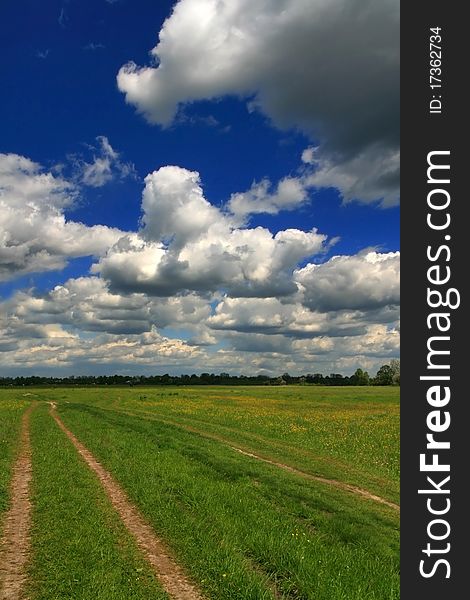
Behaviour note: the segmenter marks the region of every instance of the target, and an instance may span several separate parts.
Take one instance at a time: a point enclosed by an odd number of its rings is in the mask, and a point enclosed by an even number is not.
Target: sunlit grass
[[[227,446],[171,425],[150,420],[144,415],[133,416],[102,409],[90,403],[60,403],[59,409],[65,422],[115,475],[157,530],[168,542],[179,559],[205,590],[208,597],[222,600],[230,598],[273,598],[273,588],[282,597],[333,600],[398,599],[398,516],[394,510],[323,484],[316,484],[236,453]]]
[[[63,421],[114,475],[209,600],[397,600],[399,596],[399,515],[394,509],[323,483],[306,479],[232,450],[233,445],[311,473],[349,482],[396,502],[398,498],[399,454],[399,401],[397,388],[326,388],[309,386],[231,388],[202,386],[190,388],[64,388],[31,390],[37,400],[56,402]],[[104,496],[100,486],[46,411],[44,404],[33,418],[34,520],[30,600],[165,598]],[[30,401],[12,390],[0,397],[13,404],[12,424]],[[14,435],[9,431],[10,448],[14,449]]]
[[[106,388],[86,390],[86,401],[106,408],[140,414],[159,420],[165,420],[222,438],[232,443],[311,473],[338,479],[365,488],[394,502],[399,502],[399,388],[373,387],[321,387],[317,386],[253,387],[240,388],[197,386],[178,388]],[[69,401],[82,401],[84,392],[78,389],[70,393]]]

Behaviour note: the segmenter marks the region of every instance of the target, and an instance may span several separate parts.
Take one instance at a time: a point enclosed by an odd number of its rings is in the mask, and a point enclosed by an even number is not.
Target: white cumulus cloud
[[[295,0],[180,0],[160,30],[158,44],[152,49],[153,65],[139,67],[131,61],[121,68],[117,77],[118,86],[129,102],[152,123],[168,126],[184,103],[233,95],[249,100],[249,105],[263,111],[279,128],[300,128],[320,146],[322,163],[329,170],[326,185],[342,184],[343,197],[366,202],[381,200],[385,205],[395,203],[398,193],[398,175],[387,162],[398,150],[399,122],[399,3],[395,0]],[[353,161],[355,156],[375,158],[373,170],[359,186],[363,165]]]
[[[78,191],[72,184],[43,170],[40,165],[27,158],[14,154],[0,154],[0,280],[8,280],[23,274],[59,269],[65,266],[68,258],[83,256],[100,256],[124,234],[120,230],[101,225],[89,226],[66,219],[64,211],[72,207]]]
[[[261,182],[253,184],[250,189],[245,192],[236,193],[232,195],[228,203],[228,208],[234,215],[243,217],[245,215],[260,213],[277,214],[283,210],[292,210],[299,207],[307,198],[308,195],[306,187],[302,179],[294,177],[285,177],[278,182],[275,192],[270,192],[271,184],[268,179],[263,179]]]
[[[94,267],[94,271],[110,282],[112,290],[142,292],[158,296],[168,296],[185,291],[205,292],[226,289],[233,295],[248,296],[267,296],[291,294],[298,289],[292,279],[293,271],[301,260],[325,251],[326,236],[314,229],[307,232],[295,229],[289,229],[273,234],[264,227],[239,227],[233,217],[212,205],[204,198],[198,173],[178,167],[167,166],[161,168],[146,177],[143,198],[142,231],[121,238]]]
[[[301,285],[303,292],[303,303],[312,310],[331,311],[346,309],[372,310],[389,305],[398,305],[400,296],[400,252],[380,253],[373,251],[365,251],[356,255],[348,256],[335,256],[323,264],[316,265],[311,263],[296,271],[294,277],[296,282]]]

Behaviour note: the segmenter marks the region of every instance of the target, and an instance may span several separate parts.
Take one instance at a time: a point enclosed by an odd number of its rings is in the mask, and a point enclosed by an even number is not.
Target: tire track
[[[330,479],[320,476],[307,473],[285,464],[274,461],[246,451],[234,446],[230,446],[231,449],[244,455],[277,467],[307,479],[317,481],[355,494],[388,506],[398,511],[400,510],[400,506],[396,504],[372,493],[364,489],[338,480]]]
[[[175,426],[186,431],[198,434],[202,437],[216,441],[243,455],[271,465],[306,479],[319,482],[363,497],[389,507],[396,511],[400,512],[400,506],[395,503],[358,486],[334,479],[327,478],[320,475],[314,475],[291,466],[287,464],[269,459],[239,447],[235,446],[228,440],[220,436],[171,419],[158,417],[153,420]],[[133,416],[139,416],[135,413],[121,410],[116,412]]]
[[[26,580],[26,566],[28,561],[30,549],[31,503],[29,495],[32,476],[31,451],[29,428],[29,419],[35,404],[31,404],[23,415],[21,429],[19,454],[14,465],[11,484],[11,504],[5,518],[2,538],[0,544],[0,600],[19,600],[24,599],[24,587]]]
[[[153,568],[165,591],[175,600],[203,600],[203,596],[189,580],[181,568],[170,556],[165,546],[135,506],[129,499],[124,491],[111,475],[94,457],[91,453],[64,424],[56,412],[56,404],[51,402],[50,413],[60,428],[68,437],[91,470],[95,473],[102,485],[111,503],[121,518],[126,527],[136,541],[139,548]]]
[[[243,455],[271,465],[301,477],[308,480],[315,481],[347,491],[354,494],[385,505],[399,512],[401,507],[397,504],[373,493],[365,489],[339,480],[327,478],[319,475],[314,475],[301,470],[284,463],[275,461],[232,445],[229,441],[218,435],[201,431],[187,425],[181,425],[185,429],[197,433],[202,436],[219,442],[229,447],[233,450]]]

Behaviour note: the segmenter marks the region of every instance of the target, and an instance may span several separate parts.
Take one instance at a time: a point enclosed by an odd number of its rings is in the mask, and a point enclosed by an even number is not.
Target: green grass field
[[[33,552],[30,574],[30,599],[165,598],[103,494],[99,484],[41,404],[53,400],[64,423],[93,454],[111,472],[206,597],[213,600],[240,599],[391,600],[399,598],[399,513],[393,508],[325,483],[317,482],[234,451],[233,446],[311,474],[355,485],[393,502],[399,502],[399,401],[397,388],[257,387],[199,387],[189,388],[143,388],[43,389],[31,390],[40,404],[32,417],[33,471]],[[2,412],[16,403],[24,407],[28,401],[15,390],[0,391]],[[9,451],[0,481],[4,488],[8,481]],[[14,427],[6,447],[14,449]]]

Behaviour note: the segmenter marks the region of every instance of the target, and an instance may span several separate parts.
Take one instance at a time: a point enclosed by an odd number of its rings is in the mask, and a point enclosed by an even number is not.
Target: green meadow
[[[398,388],[290,386],[280,387],[197,387],[74,388],[32,389],[27,397],[17,390],[0,390],[1,440],[0,510],[7,508],[9,475],[22,411],[33,398],[39,403],[31,416],[33,476],[33,520],[29,591],[30,600],[167,598],[110,505],[97,480],[48,413],[47,402],[55,402],[61,420],[117,480],[181,566],[207,599],[392,600],[399,598],[399,510],[336,485],[349,483],[393,503],[399,503],[399,392]],[[268,460],[296,470],[292,471],[264,461]],[[334,480],[335,485],[313,477]]]

